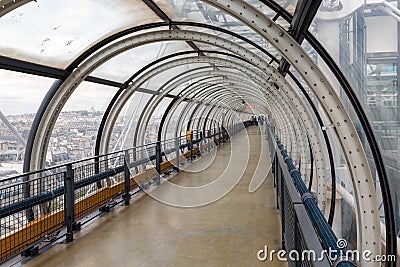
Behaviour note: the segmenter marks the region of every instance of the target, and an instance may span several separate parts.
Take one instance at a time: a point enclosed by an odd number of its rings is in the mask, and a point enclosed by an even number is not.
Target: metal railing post
[[[180,137],[177,137],[175,141],[175,150],[176,148],[175,152],[176,156],[175,155],[176,159],[176,169],[178,173],[180,170],[180,162],[179,143]]]
[[[131,197],[129,191],[130,193],[130,159],[128,150],[125,151],[124,162],[124,197],[123,195],[124,203],[125,205],[129,205],[130,199]]]
[[[190,136],[189,149],[190,147],[190,160],[192,163],[193,159],[193,131],[191,131]]]
[[[214,128],[213,135],[214,144],[217,145],[216,136],[216,128]]]
[[[137,149],[135,146],[132,150],[133,160],[133,162],[136,162],[138,157],[137,155],[138,151],[137,153]],[[139,173],[139,167],[137,166],[135,166],[135,174]]]
[[[30,193],[31,188],[30,187],[29,175],[25,176],[24,175],[23,180],[24,182],[22,186],[23,186],[23,194],[25,199],[30,197],[31,196]],[[34,213],[32,208],[29,208],[25,210],[25,212],[26,220],[29,222],[34,220]]]
[[[156,184],[158,185],[160,184],[161,168],[161,143],[162,142],[158,141],[156,143]]]
[[[202,153],[203,138],[203,133],[201,132],[199,133],[200,141],[196,144],[198,144],[199,152],[200,157]]]
[[[211,144],[210,140],[211,136],[211,130],[207,130],[208,139],[207,142],[207,151],[210,152],[211,148],[210,142]]]
[[[66,241],[67,243],[73,241],[74,217],[74,172],[72,166],[72,164],[68,164],[66,167],[66,172],[64,178],[64,219],[65,225],[67,229],[66,237]]]
[[[100,159],[98,155],[97,155],[95,159],[95,164],[94,169],[95,167],[95,172],[96,174],[100,173]],[[101,189],[102,187],[101,181],[98,181],[96,184],[98,189]]]

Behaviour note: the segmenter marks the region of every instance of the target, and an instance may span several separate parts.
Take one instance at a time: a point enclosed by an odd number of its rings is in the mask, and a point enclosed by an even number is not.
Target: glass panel
[[[83,82],[74,92],[64,107],[57,121],[53,131],[48,150],[47,161],[49,165],[56,165],[67,161],[71,161],[93,156],[98,129],[105,110],[117,90],[117,88],[87,82]]]
[[[393,63],[373,63],[366,65],[367,91],[367,96],[366,103],[367,107],[371,107],[367,111],[375,111],[369,116],[374,116],[374,113],[380,112],[381,117],[384,117],[391,121],[396,120],[396,113],[393,109],[396,109],[398,105],[397,78],[397,64]],[[389,111],[385,115],[385,110]],[[378,108],[380,110],[375,110],[374,108]]]
[[[288,31],[288,30],[290,26],[290,25],[286,20],[281,17],[279,17],[275,22],[287,31]]]
[[[132,75],[146,65],[159,58],[178,52],[192,50],[184,41],[172,41],[170,42],[163,42],[153,43],[138,47],[125,52],[109,60],[97,68],[91,75],[102,78],[117,81],[122,83],[129,79]]]
[[[110,151],[116,151],[129,148],[133,146],[136,129],[140,116],[144,110],[146,105],[153,95],[139,92],[135,92],[131,97],[119,115],[117,119],[114,127],[110,144]]]
[[[194,21],[209,24],[234,32],[251,40],[270,52],[274,55],[277,55],[276,49],[247,26],[233,17],[212,6],[200,1],[175,1],[173,5],[174,8],[169,8],[170,1],[160,0],[155,2],[162,6],[168,15],[175,20]],[[237,43],[250,48],[251,46],[240,40],[235,39],[229,35],[220,32],[207,29],[185,26],[179,26],[183,29],[193,29],[196,31],[208,32],[214,34],[225,37],[229,40],[233,40]],[[257,1],[250,1],[253,5],[264,12],[268,17],[273,18],[276,14],[269,8]],[[277,23],[287,31],[290,25],[282,19],[278,18]],[[295,5],[296,1],[281,1],[281,3],[285,2],[292,3]],[[257,49],[251,49],[259,53]]]
[[[42,0],[38,2],[31,2],[3,16],[0,21],[0,54],[11,57],[61,68],[65,68],[70,62],[94,43],[114,33],[130,27],[151,22],[161,21],[158,16],[141,1],[137,0],[122,0],[100,1],[93,0],[81,1],[77,0],[61,1]]]
[[[194,50],[185,42],[181,41],[170,41],[166,43],[165,49],[163,52],[162,56],[164,56],[178,52],[185,51],[190,51]]]
[[[180,28],[184,29],[204,32],[219,36],[223,38],[231,41],[239,45],[240,45],[256,54],[261,57],[269,63],[272,59],[266,54],[262,52],[257,48],[246,42],[238,39],[230,35],[219,32],[206,29],[200,29],[196,27],[187,27],[183,26]],[[275,57],[280,58],[280,54],[278,52],[271,44],[259,37],[256,33],[248,31],[238,31],[234,30],[234,32],[238,33],[243,36],[252,41],[260,46]],[[194,42],[201,50],[208,51],[218,51],[228,53],[232,53],[227,50],[214,45],[204,43]],[[220,57],[220,55],[217,56]]]
[[[278,3],[280,5],[287,11],[293,15],[297,4],[297,0],[274,0],[274,2]],[[324,1],[324,2],[328,2],[328,1]],[[331,1],[329,1],[329,2],[333,2]],[[334,2],[336,2],[335,0]]]
[[[263,5],[262,1],[256,0],[243,0],[246,2],[257,8],[258,10],[263,12],[267,17],[272,18],[275,16],[276,16],[276,12],[271,9],[264,4]]]
[[[158,6],[160,6],[167,15],[171,18],[176,21],[194,21],[204,23],[210,23],[215,24],[219,22],[224,22],[229,24],[229,20],[226,14],[220,10],[202,1],[196,0],[197,1],[189,0],[155,0]],[[269,17],[272,18],[277,14],[275,12],[257,0],[247,0],[245,1],[252,5]],[[287,1],[274,1],[278,3],[290,13],[293,14],[294,10],[296,6],[297,0],[291,0]]]
[[[207,64],[186,64],[188,65],[177,66],[179,67],[172,68],[159,74],[153,78],[143,85],[143,87],[144,87],[151,90],[157,91],[161,89],[166,89],[161,87],[174,77],[184,72],[186,72],[190,70],[190,69],[202,67],[206,66],[210,66]],[[172,92],[176,92],[174,89]]]
[[[211,6],[207,5],[200,1],[186,0],[153,0],[168,16],[170,18],[175,21],[194,21],[204,23],[210,22],[209,20],[220,16],[221,12],[217,9]],[[209,15],[204,16],[204,13],[208,13]]]
[[[398,17],[399,11],[396,1],[358,1],[344,0],[342,1],[324,1],[310,30],[329,53],[350,83],[365,111],[372,126],[382,154],[391,185],[392,193],[396,195],[394,203],[400,203],[400,128],[398,72],[399,63],[398,59],[399,51],[399,34]],[[369,147],[364,133],[347,98],[341,90],[339,86],[335,86],[338,90],[356,126],[357,130],[366,150],[368,159],[371,165],[376,187],[379,210],[384,223],[382,199],[379,182],[377,178],[372,152]],[[398,228],[400,224],[400,209],[395,207]],[[332,38],[332,36],[339,36],[339,38]]]
[[[164,98],[158,105],[152,114],[152,115],[147,126],[145,134],[145,144],[157,142],[157,137],[161,120],[168,106],[172,100],[171,98]]]
[[[0,79],[1,83],[0,90],[0,110],[6,115],[35,114],[41,103],[45,95],[55,80],[48,78],[21,73],[0,69]]]
[[[74,111],[79,110],[96,111],[104,112],[115,93],[117,92],[118,88],[108,86],[84,81],[79,86],[74,92],[69,99],[63,109],[63,111]]]
[[[333,225],[333,229],[338,237],[348,240],[353,240],[357,233],[356,220],[350,210],[357,208],[348,203],[353,203],[349,200],[354,194],[354,190],[350,174],[341,145],[335,134],[331,131],[327,131],[330,144],[332,151],[335,167],[336,188],[341,196],[336,198],[334,223]],[[291,71],[310,96],[318,110],[324,125],[329,125],[330,121],[325,113],[322,109],[320,104],[302,77],[294,70]],[[328,196],[326,209],[329,212],[331,200],[332,178],[331,180],[330,170],[328,170]],[[304,102],[308,103],[300,89],[297,86],[291,77],[287,78],[294,89],[298,91]],[[317,191],[317,181],[316,172],[314,171],[314,176],[313,190]],[[317,129],[321,127],[320,126],[315,116],[313,116],[315,125]],[[320,136],[321,140],[324,140],[321,132]],[[313,113],[311,107],[309,107],[311,114]],[[328,154],[324,155],[328,160]]]
[[[198,64],[192,64],[186,65],[187,69],[185,69],[185,72],[189,70],[194,70],[184,75],[185,76],[193,74],[197,72],[201,72],[205,71],[210,70],[214,67],[210,66],[212,65],[200,63]],[[174,89],[172,90],[170,94],[174,95],[178,95],[179,94],[188,86],[196,80],[198,80],[198,77],[197,79],[193,79],[178,86]]]
[[[179,104],[179,105],[174,111],[174,112],[172,115],[168,125],[167,126],[167,131],[165,140],[166,139],[170,139],[175,137],[175,134],[176,128],[178,124],[179,115],[180,115],[184,108],[187,104],[187,102],[183,102]],[[178,130],[178,135],[180,134]]]
[[[28,138],[33,120],[38,109],[46,93],[53,83],[53,79],[36,76],[4,70],[0,70],[0,79],[1,83],[0,90],[0,110],[12,126],[8,128],[1,118],[0,121],[0,179],[6,176],[18,173],[22,173],[22,166],[25,147],[25,143]],[[11,129],[15,129],[16,133]]]
[[[180,127],[180,131],[177,132],[181,134],[181,135],[185,135],[186,134],[187,126],[188,126],[191,115],[194,111],[196,109],[197,105],[190,105],[190,102],[189,105],[184,107],[186,108],[182,109],[182,111],[186,111],[184,112],[186,113],[182,115],[181,122],[179,122]]]

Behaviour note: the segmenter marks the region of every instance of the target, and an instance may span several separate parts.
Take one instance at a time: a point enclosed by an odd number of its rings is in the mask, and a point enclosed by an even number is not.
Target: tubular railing
[[[332,229],[318,207],[313,195],[309,192],[300,175],[280,140],[275,136],[271,130],[267,130],[267,134],[270,146],[270,154],[273,166],[274,179],[277,195],[277,205],[280,211],[282,227],[282,244],[289,256],[288,259],[289,266],[334,266],[345,267],[356,266],[345,257],[345,251],[338,244],[338,240]]]
[[[19,254],[26,256],[32,256],[38,253],[40,244],[44,241],[50,243],[64,237],[68,243],[72,241],[74,232],[80,229],[81,225],[92,219],[102,212],[106,212],[117,203],[116,199],[122,197],[119,201],[129,205],[129,201],[132,195],[152,183],[160,184],[160,174],[169,172],[172,168],[178,170],[181,161],[191,159],[203,151],[208,150],[230,138],[223,139],[221,128],[205,135],[198,131],[193,131],[188,135],[162,141],[68,163],[63,165],[51,167],[44,170],[35,171],[9,178],[0,181],[0,250],[0,265]],[[231,126],[230,135],[236,134],[245,128],[242,123]]]

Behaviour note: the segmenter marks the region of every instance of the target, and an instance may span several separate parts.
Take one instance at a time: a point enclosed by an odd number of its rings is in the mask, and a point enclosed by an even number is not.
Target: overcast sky
[[[46,93],[53,83],[53,79],[46,78],[8,71],[0,70],[0,110],[6,115],[30,113],[36,113]],[[112,87],[104,86],[88,82],[84,82],[78,88],[69,100],[63,110],[86,110],[93,106],[97,110],[105,110],[107,104],[113,96],[117,89]]]
[[[0,70],[0,110],[6,115],[17,114],[32,113],[36,112],[45,94],[52,84],[53,80],[39,77],[35,77],[15,72]]]

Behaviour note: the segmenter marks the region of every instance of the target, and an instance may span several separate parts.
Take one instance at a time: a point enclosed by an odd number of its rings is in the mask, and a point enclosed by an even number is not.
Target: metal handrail
[[[329,255],[334,259],[340,259],[340,262],[335,263],[335,266],[346,267],[356,266],[350,260],[345,258],[345,251],[337,245],[338,239],[317,205],[315,200],[302,179],[299,172],[293,164],[291,159],[280,140],[272,132],[270,128],[268,131],[269,142],[277,145],[273,147],[275,156],[273,158],[275,183],[277,186],[277,203],[281,213],[283,235],[282,239],[284,247],[288,250],[311,250],[317,255],[325,255],[325,256],[316,263],[311,261],[305,263],[314,266],[332,266],[331,258],[326,257],[327,250],[333,252]],[[287,232],[285,228],[287,219],[291,221],[296,220],[295,225],[299,224],[298,229]],[[298,243],[295,231],[301,232],[302,241],[306,247],[300,247]],[[286,218],[286,209],[289,201],[292,210],[295,210],[291,214],[292,218]],[[292,227],[292,223],[288,226]]]
[[[172,165],[174,158],[162,164],[162,157],[175,151],[177,157],[176,161],[177,165],[181,156],[192,159],[197,153],[201,153],[202,141],[208,138],[200,135],[201,139],[193,140],[193,130],[189,141],[186,135],[136,147],[66,163],[41,170],[34,171],[8,178],[1,182],[9,183],[0,188],[0,219],[2,219],[2,226],[10,229],[1,233],[1,245],[0,264],[21,253],[28,256],[38,249],[31,249],[45,238],[58,236],[62,228],[67,242],[73,241],[73,232],[80,228],[83,217],[99,208],[102,211],[108,211],[111,200],[121,196],[126,205],[128,206],[132,188],[142,188],[154,183],[159,184],[161,174],[172,168],[179,170],[179,166]],[[145,170],[141,172],[136,168],[154,160],[156,172]],[[175,147],[169,147],[162,150],[160,144],[173,142]],[[220,142],[219,138],[214,138],[220,133],[215,133],[209,142]],[[149,152],[136,160],[137,151]],[[238,133],[246,127],[235,125]],[[185,148],[189,150],[185,153],[178,151]],[[136,176],[145,180],[136,180]],[[135,171],[136,175],[132,175],[131,170]]]
[[[126,149],[111,152],[107,154],[94,156],[69,162],[56,165],[43,169],[27,172],[6,178],[1,180],[1,182],[5,182],[11,180],[20,178],[36,174],[41,173],[45,171],[49,171],[65,167],[69,164],[77,164],[83,162],[97,159],[101,157],[107,157],[121,153],[125,153],[125,151],[134,150],[136,150],[140,148],[143,148],[154,145],[158,142],[153,142],[147,144],[141,145]],[[165,140],[163,140],[163,142],[168,141],[170,141],[182,138],[186,138],[187,135],[183,135],[178,137]]]

